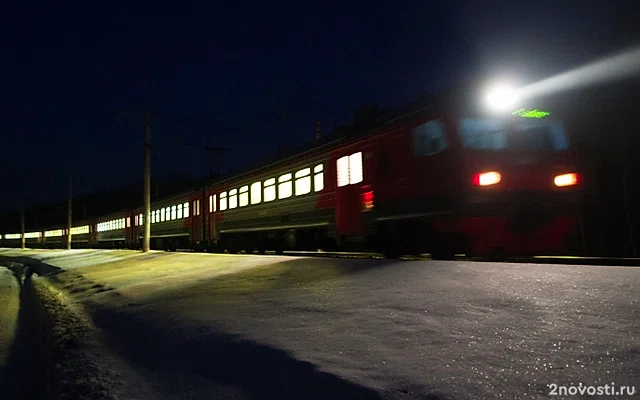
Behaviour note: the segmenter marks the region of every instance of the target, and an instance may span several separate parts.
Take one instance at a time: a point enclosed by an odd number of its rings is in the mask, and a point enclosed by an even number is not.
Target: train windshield
[[[533,119],[529,120],[523,119],[512,121],[497,119],[461,119],[459,125],[463,146],[469,149],[495,151],[515,150],[536,151],[558,151],[565,150],[568,146],[568,139],[562,124],[556,121]]]

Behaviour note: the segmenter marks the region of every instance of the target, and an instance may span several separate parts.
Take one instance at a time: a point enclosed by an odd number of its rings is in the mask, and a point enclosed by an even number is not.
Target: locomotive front
[[[530,107],[518,107],[518,100],[507,90],[501,89],[486,98],[491,110],[469,116],[459,117],[456,122],[461,149],[461,163],[467,190],[461,203],[461,217],[458,222],[470,240],[472,253],[479,254],[502,252],[509,254],[523,254],[566,253],[570,251],[567,245],[577,232],[583,178],[579,172],[578,164],[563,123],[548,111]]]

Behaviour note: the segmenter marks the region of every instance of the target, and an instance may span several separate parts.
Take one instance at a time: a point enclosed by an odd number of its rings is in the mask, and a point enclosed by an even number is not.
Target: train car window
[[[140,214],[139,218],[141,226],[144,222],[144,219],[142,214]]]
[[[182,219],[183,217],[183,206],[184,205],[181,204],[177,205],[177,217],[178,219]]]
[[[515,125],[514,130],[508,137],[508,145],[510,149],[527,150],[565,150],[568,146],[568,142],[566,133],[562,125],[557,122],[551,122],[543,120],[526,120]]]
[[[201,204],[200,200],[197,200],[197,205],[195,211],[196,215],[201,215]]]
[[[222,211],[227,210],[227,192],[224,192],[220,193],[220,210]]]
[[[189,203],[187,202],[186,201],[183,205],[183,214],[184,218],[188,218],[190,216],[189,209]]]
[[[268,202],[272,201],[276,199],[276,195],[275,178],[271,178],[265,181],[264,182],[264,202]]]
[[[362,152],[358,152],[349,156],[349,184],[355,184],[359,183],[363,181],[363,173],[362,156]]]
[[[242,186],[239,190],[239,206],[242,207],[247,206],[249,203],[249,191],[248,193],[249,187],[250,186],[246,185]]]
[[[150,216],[151,218],[151,224],[156,223],[156,211],[152,211]],[[136,226],[137,224],[137,216],[136,218]]]
[[[213,211],[216,212],[217,212],[217,196],[215,193],[213,196]]]
[[[209,198],[209,213],[213,213],[215,211],[214,208],[214,195],[210,195]]]
[[[229,191],[229,209],[233,209],[237,207],[238,205],[238,194],[237,196],[238,189],[233,189]]]
[[[139,226],[138,219],[138,215],[135,215],[134,218],[134,222],[135,226]]]
[[[311,192],[311,168],[306,168],[301,170],[300,170],[295,173],[295,196],[307,194]]]
[[[337,187],[341,187],[345,186],[349,184],[349,159],[347,155],[338,159],[336,163],[337,169]]]
[[[525,120],[507,124],[503,120],[493,119],[462,119],[460,123],[460,130],[464,147],[476,150],[522,150],[533,151],[564,150],[568,146],[566,134],[561,124],[555,122],[543,120]]]
[[[173,220],[177,219],[177,208],[176,206],[172,206],[171,209],[171,219]]]
[[[448,147],[444,132],[443,123],[440,121],[431,121],[416,127],[412,130],[413,148],[414,156],[418,157],[436,154],[444,150]]]
[[[131,218],[129,217],[127,217],[126,222],[126,227],[129,228],[131,227]]]
[[[464,119],[460,121],[460,132],[462,136],[463,147],[478,150],[501,150],[506,148],[506,130],[503,121],[496,119]]]
[[[283,199],[288,198],[292,196],[292,173],[281,175],[278,179],[278,199]]]
[[[166,209],[164,208],[163,207],[160,211],[160,222],[164,222],[166,217]]]
[[[319,164],[314,167],[314,191],[317,192],[323,190],[324,186],[324,181],[323,164]]]
[[[250,196],[251,198],[251,204],[257,204],[261,202],[262,187],[261,182],[255,182],[251,184]]]

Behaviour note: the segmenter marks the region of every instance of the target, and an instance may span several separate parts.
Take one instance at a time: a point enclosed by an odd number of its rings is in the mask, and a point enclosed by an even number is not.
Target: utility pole
[[[72,228],[72,177],[70,177],[69,184],[68,210],[68,215],[67,228],[68,232],[67,237],[67,242],[66,246],[67,250],[71,250],[72,234],[71,230]]]
[[[150,249],[150,229],[151,220],[150,216],[151,212],[151,139],[151,110],[147,109],[145,116],[145,160],[144,183],[144,225],[143,248],[143,252],[148,252]]]
[[[25,250],[24,249],[26,248],[25,241],[25,230],[24,225],[25,227],[24,220],[24,206],[22,203],[21,208],[21,249]]]

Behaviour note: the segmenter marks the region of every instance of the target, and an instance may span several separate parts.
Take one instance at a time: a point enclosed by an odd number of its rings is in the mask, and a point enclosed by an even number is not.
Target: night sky
[[[58,2],[4,2],[0,7],[0,33],[3,65],[0,152],[2,188],[0,210],[65,198],[68,177],[73,174],[75,194],[85,194],[140,182],[143,175],[143,116],[132,112],[143,110],[151,98],[153,108],[154,180],[181,173],[195,177],[218,166],[214,155],[203,161],[204,152],[183,143],[229,146],[232,151],[223,159],[223,172],[273,156],[277,148],[302,144],[314,139],[314,120],[321,119],[323,132],[350,121],[355,110],[364,102],[376,102],[385,107],[409,101],[422,92],[466,75],[496,76],[505,73],[530,82],[572,68],[609,53],[609,39],[622,2],[589,1],[483,2],[446,1],[350,2],[329,0],[321,2],[209,2],[191,5],[187,2],[135,4],[82,2],[73,6]]]

